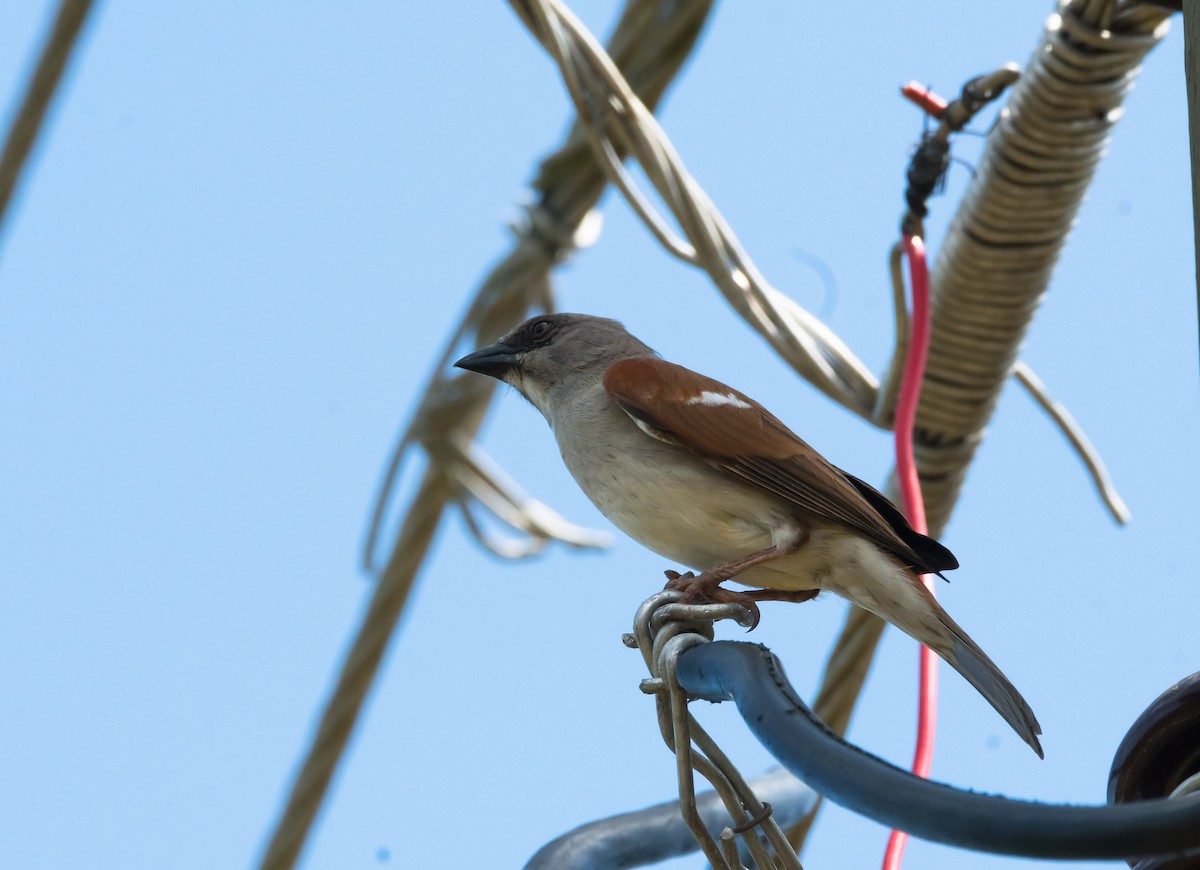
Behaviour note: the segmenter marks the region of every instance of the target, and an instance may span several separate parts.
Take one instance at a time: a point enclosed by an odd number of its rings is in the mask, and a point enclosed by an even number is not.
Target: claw
[[[746,628],[747,633],[753,631],[758,625],[761,619],[761,612],[756,602],[751,600],[738,602],[749,611],[751,616],[750,623]]]
[[[743,607],[751,614],[751,621],[748,630],[753,630],[758,624],[761,618],[761,612],[752,593],[737,592],[723,588],[719,584],[728,578],[719,574],[704,573],[698,576],[691,572],[684,574],[667,569],[664,573],[668,581],[665,588],[683,593],[683,603],[692,604],[717,603],[732,603]]]

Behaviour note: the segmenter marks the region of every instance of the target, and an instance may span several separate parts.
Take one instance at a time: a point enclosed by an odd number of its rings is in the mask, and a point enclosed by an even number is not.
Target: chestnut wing
[[[938,542],[913,530],[901,512],[880,492],[832,465],[757,402],[722,383],[652,356],[622,360],[607,369],[603,382],[608,395],[648,434],[687,450],[724,471],[787,500],[808,513],[853,529],[924,574],[958,567],[955,557]]]

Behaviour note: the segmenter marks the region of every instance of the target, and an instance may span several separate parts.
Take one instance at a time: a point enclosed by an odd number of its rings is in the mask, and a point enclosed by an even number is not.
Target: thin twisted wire
[[[602,548],[610,543],[610,535],[571,524],[541,502],[529,496],[474,442],[450,440],[443,446],[452,456],[443,459],[460,489],[457,504],[476,539],[489,551],[501,558],[516,560],[538,555],[552,539],[577,548]],[[491,532],[480,522],[476,514],[476,504],[494,517],[521,533],[523,537],[502,536]]]
[[[781,828],[730,759],[688,710],[688,696],[680,689],[675,672],[680,654],[693,646],[713,640],[713,622],[729,618],[744,626],[750,624],[751,615],[743,606],[731,604],[691,605],[680,604],[681,593],[665,590],[650,597],[639,607],[634,622],[634,632],[625,642],[639,649],[652,676],[641,685],[644,691],[655,694],[660,728],[665,743],[676,756],[681,815],[714,868],[740,869],[740,862],[730,860],[728,849],[722,849],[733,838],[733,830],[725,829],[719,845],[705,826],[697,810],[693,770],[708,779],[722,799],[755,865],[764,870],[802,870],[800,862]],[[760,829],[774,852],[768,854],[756,829]]]
[[[889,429],[892,395],[898,380],[895,366],[883,391],[875,377],[826,325],[766,282],[703,189],[687,171],[665,132],[628,86],[617,69],[584,26],[561,0],[508,0],[530,30],[557,63],[597,159],[652,234],[671,255],[706,271],[726,300],[794,370],[827,395],[872,424]],[[1065,417],[1049,413],[1079,453],[1109,511],[1121,521],[1121,503],[1096,456],[1078,430],[1063,425]],[[958,100],[949,107],[948,128],[957,130],[987,101],[977,93],[1005,87],[1016,77],[1013,69],[1002,69],[974,80],[978,91],[971,100]],[[678,223],[686,238],[681,240],[640,189],[617,155],[618,146],[626,146]],[[895,359],[902,358],[905,340],[899,316]],[[972,366],[971,347],[963,347],[961,366]],[[1049,412],[1051,405],[1035,393],[1035,398]]]
[[[429,462],[332,692],[259,865],[264,870],[285,870],[295,865],[313,823],[447,503],[460,491],[439,459],[438,445],[453,437],[472,440],[489,406],[492,390],[485,379],[448,375],[445,363],[464,341],[492,340],[525,317],[531,305],[550,305],[549,271],[569,253],[569,246],[605,188],[605,174],[596,164],[576,124],[562,147],[542,163],[533,187],[538,194],[537,215],[517,237],[513,251],[492,271],[479,290],[430,380],[411,427],[401,441],[399,453],[418,443],[428,448]],[[611,38],[610,50],[648,105],[656,105],[691,50],[712,6],[709,2],[682,3],[630,0]]]
[[[804,378],[870,422],[887,426],[881,418],[879,387],[874,377],[824,325],[766,283],[702,189],[688,173],[662,129],[631,92],[609,60],[575,16],[558,0],[509,0],[557,63],[600,161],[647,226],[669,252],[687,262],[705,269],[728,301]],[[615,156],[614,141],[626,143],[683,229],[688,241],[680,240],[653,208]],[[1082,155],[1095,164],[1103,150],[1106,133],[1092,142],[1061,142],[1059,159],[1068,161],[1064,166],[1041,169],[1055,181],[1063,176],[1090,178],[1091,168],[1080,169]],[[1097,466],[1069,429],[1063,430],[1081,455],[1110,511],[1120,517],[1121,511],[1110,497],[1111,489],[1097,472]],[[1108,56],[1096,64],[1095,74],[1115,75],[1123,68]],[[974,364],[971,343],[957,348],[960,366],[967,370]],[[1014,212],[1013,227],[1032,212],[1029,203],[1022,201]],[[1027,318],[1029,312],[1008,308],[1006,315]],[[1006,235],[1005,244],[1011,243],[1020,230],[1012,229]],[[790,311],[795,319],[785,324],[784,311]],[[994,75],[1012,77],[1011,71],[1000,70]],[[1046,208],[1032,210],[1044,216]],[[1053,223],[1062,223],[1055,212]],[[1054,64],[1057,54],[1045,62]]]
[[[1017,362],[1013,369],[1013,375],[1040,407],[1055,423],[1080,458],[1093,481],[1094,486],[1116,523],[1123,525],[1131,519],[1130,511],[1117,490],[1109,472],[1097,450],[1067,408],[1051,396],[1045,385],[1034,371],[1025,362]]]
[[[915,432],[915,449],[931,534],[939,536],[948,523],[966,475],[1037,308],[1045,292],[1080,205],[1144,57],[1165,35],[1169,10],[1110,0],[1080,0],[1060,4],[989,139],[980,165],[948,231],[933,271],[933,329],[929,360]],[[838,733],[844,733],[884,625],[877,617],[852,610],[830,657],[814,711]],[[789,830],[789,839],[799,850],[811,826],[811,818]]]
[[[602,166],[660,243],[676,257],[707,272],[724,297],[788,364],[825,394],[869,421],[878,387],[875,377],[835,334],[810,313],[769,284],[755,266],[718,210],[689,173],[659,124],[634,95],[608,57],[569,9],[558,0],[510,0],[511,4],[557,64]],[[685,238],[681,239],[653,207],[615,155],[618,144],[625,144],[679,224]]]

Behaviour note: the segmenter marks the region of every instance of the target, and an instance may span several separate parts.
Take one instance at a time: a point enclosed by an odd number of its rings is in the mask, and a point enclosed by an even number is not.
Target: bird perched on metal
[[[664,360],[616,321],[580,314],[554,314],[530,318],[499,341],[462,358],[454,365],[510,383],[544,415],[554,433],[566,466],[585,494],[615,526],[654,552],[703,573],[667,576],[691,600],[737,601],[753,608],[761,600],[805,600],[826,589],[883,618],[937,653],[969,681],[1041,757],[1040,727],[1031,709],[996,665],[944,611],[918,577],[959,567],[956,557],[940,543],[913,530],[901,512],[875,488],[832,465],[757,402],[720,382]],[[761,589],[735,593],[719,585],[729,579]]]

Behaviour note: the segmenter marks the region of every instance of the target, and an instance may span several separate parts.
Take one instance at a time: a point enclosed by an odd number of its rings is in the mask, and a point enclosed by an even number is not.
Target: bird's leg
[[[783,601],[797,603],[808,601],[814,598],[821,592],[819,588],[790,591],[767,589],[757,589],[735,594],[743,595],[755,601]]]
[[[746,570],[776,558],[797,551],[809,538],[808,530],[802,530],[797,537],[786,545],[775,545],[705,571],[698,576],[691,572],[682,575],[674,571],[665,571],[668,582],[665,588],[682,592],[684,603],[710,602],[740,604],[752,612],[752,628],[758,624],[760,617],[757,601],[770,600],[804,601],[816,596],[819,590],[804,590],[797,592],[770,590],[757,590],[746,592],[737,592],[723,588],[719,585]]]

